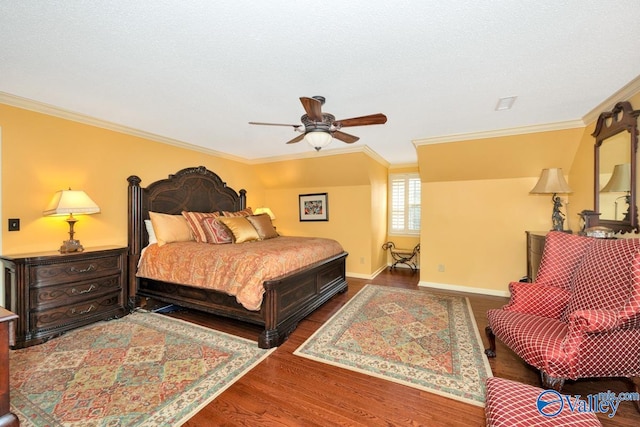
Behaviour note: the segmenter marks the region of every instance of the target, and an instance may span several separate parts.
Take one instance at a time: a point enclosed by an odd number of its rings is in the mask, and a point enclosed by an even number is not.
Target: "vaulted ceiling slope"
[[[368,147],[392,164],[417,162],[414,141],[445,136],[577,121],[640,74],[640,3],[636,0],[534,0],[366,1],[231,0],[227,1],[191,0],[64,2],[5,0],[0,3],[0,92],[175,140],[251,160],[290,155],[311,155],[316,152],[305,143],[285,145],[295,135],[291,128],[250,126],[249,121],[299,124],[303,110],[298,97],[320,95],[327,98],[322,110],[342,119],[377,113],[387,114],[387,124],[348,129],[361,140],[354,144]],[[518,96],[511,110],[495,111],[498,98]],[[344,144],[335,140],[324,151],[344,148]]]

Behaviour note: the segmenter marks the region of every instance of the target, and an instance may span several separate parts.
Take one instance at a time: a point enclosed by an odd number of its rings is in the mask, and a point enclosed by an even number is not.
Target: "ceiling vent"
[[[499,98],[495,108],[496,111],[508,110],[512,108],[517,98],[517,96],[513,96],[509,97]]]

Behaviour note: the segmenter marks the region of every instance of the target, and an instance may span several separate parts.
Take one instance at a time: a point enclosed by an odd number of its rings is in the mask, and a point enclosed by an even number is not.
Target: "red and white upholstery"
[[[487,381],[485,405],[486,426],[491,427],[525,427],[536,426],[540,427],[555,426],[597,427],[601,425],[596,414],[592,412],[584,412],[572,411],[566,404],[560,408],[558,402],[550,404],[555,406],[547,409],[547,414],[559,414],[547,417],[541,414],[538,409],[537,400],[544,390],[540,388],[496,377],[489,377]],[[547,401],[551,400],[543,396],[540,400]]]
[[[495,357],[495,336],[500,339],[526,362],[541,371],[543,386],[560,390],[565,380],[589,377],[640,377],[640,239],[622,239],[610,240],[596,239],[552,231],[547,236],[540,269],[534,283],[510,283],[511,298],[509,303],[501,309],[489,310],[487,333],[492,347],[485,351],[489,357]]]

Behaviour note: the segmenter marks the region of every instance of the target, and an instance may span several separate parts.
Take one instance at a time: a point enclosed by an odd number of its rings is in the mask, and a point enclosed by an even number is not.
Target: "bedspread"
[[[260,310],[264,292],[263,282],[274,279],[301,268],[343,252],[343,248],[337,241],[323,238],[280,236],[272,239],[238,244],[211,244],[192,242],[177,242],[164,245],[160,248],[156,243],[146,248],[140,261],[136,275],[145,278],[221,291],[234,296],[241,305],[249,310]]]

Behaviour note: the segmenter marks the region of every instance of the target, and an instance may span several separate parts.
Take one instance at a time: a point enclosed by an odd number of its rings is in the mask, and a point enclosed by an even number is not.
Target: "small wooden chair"
[[[394,242],[389,241],[382,245],[382,250],[389,250],[389,251],[394,262],[390,267],[390,270],[394,268],[399,264],[404,264],[410,267],[414,272],[418,269],[416,261],[417,261],[417,257],[420,251],[420,244],[418,244],[412,249],[396,249]]]

